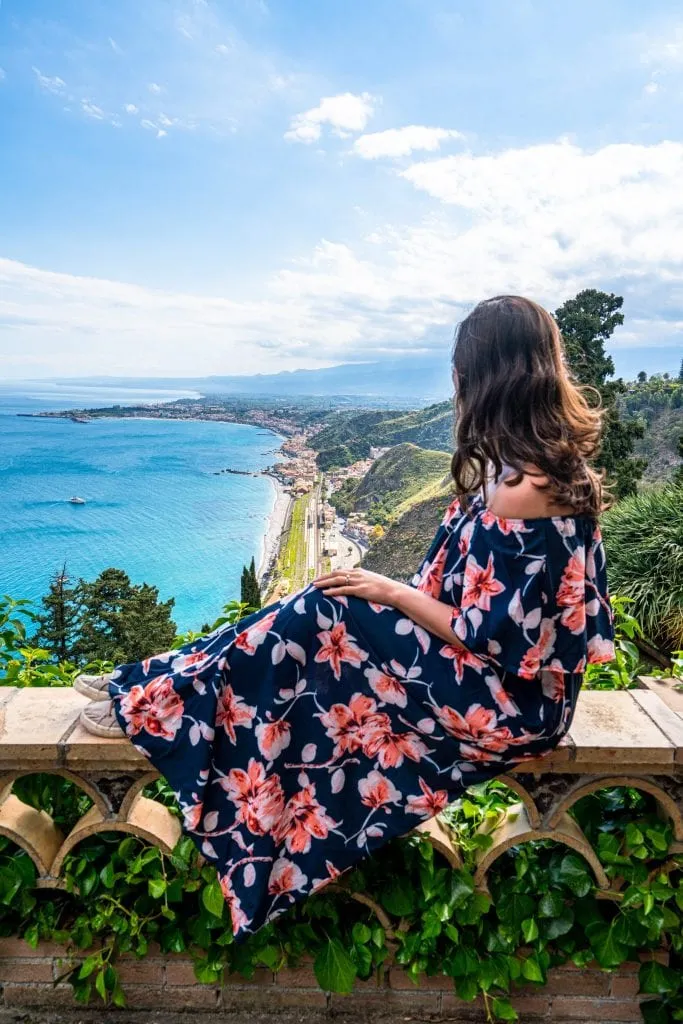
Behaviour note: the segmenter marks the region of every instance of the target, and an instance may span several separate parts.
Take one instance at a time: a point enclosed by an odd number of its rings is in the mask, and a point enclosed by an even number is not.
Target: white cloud
[[[499,292],[524,292],[552,308],[584,287],[608,288],[625,295],[626,330],[617,333],[616,345],[683,346],[683,144],[615,145],[592,151],[562,141],[478,156],[471,153],[412,164],[402,178],[434,199],[430,214],[413,223],[368,225],[362,239],[324,239],[309,253],[235,295],[204,296],[157,291],[120,282],[53,273],[0,259],[0,321],[22,337],[7,345],[16,373],[34,374],[37,357],[42,357],[42,373],[201,374],[251,371],[267,364],[269,370],[318,365],[436,346],[445,351],[454,322],[478,299]]]
[[[309,144],[320,139],[323,125],[329,125],[334,134],[345,138],[348,134],[363,131],[369,119],[373,115],[377,99],[368,93],[354,94],[349,92],[321,99],[319,105],[295,116],[291,120],[289,129],[285,134],[285,139]]]
[[[81,100],[81,108],[84,114],[87,116],[97,120],[101,120],[105,119],[105,112],[98,106],[85,99]]]
[[[155,95],[160,95],[163,90],[159,84],[155,82],[148,83],[148,91]]]
[[[646,64],[663,66],[683,64],[683,21],[671,27],[668,31],[657,38],[649,41],[641,55],[642,62]]]
[[[644,86],[643,91],[646,95],[653,95],[657,93],[659,89],[659,84],[655,81],[650,81]]]
[[[118,54],[122,54],[122,49],[112,37],[108,37],[108,41],[113,52]]]
[[[139,108],[135,104],[127,103],[124,107],[125,112],[129,114],[135,114],[139,112]]]
[[[6,74],[5,70],[1,67],[0,68],[0,81],[2,81],[6,78]]]
[[[35,65],[32,69],[41,88],[49,92],[59,95],[64,95],[66,91],[66,83],[61,77],[55,76],[51,77],[43,74]]]
[[[376,159],[384,157],[395,158],[408,155],[416,150],[429,151],[437,151],[444,140],[463,138],[459,131],[416,125],[411,125],[395,129],[361,135],[354,143],[354,151],[360,156],[366,159]]]

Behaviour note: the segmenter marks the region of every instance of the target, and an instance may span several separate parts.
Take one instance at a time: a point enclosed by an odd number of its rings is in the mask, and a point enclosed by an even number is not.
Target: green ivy
[[[489,872],[490,893],[476,891],[472,873],[483,835],[516,797],[500,781],[476,788],[448,812],[465,850],[466,867],[453,871],[427,841],[414,836],[394,842],[347,875],[239,945],[234,944],[227,912],[213,868],[201,864],[191,840],[182,838],[170,856],[130,836],[103,834],[86,840],[66,859],[66,892],[35,890],[36,871],[28,856],[0,839],[0,935],[20,934],[35,947],[42,938],[65,944],[63,974],[83,1003],[96,996],[110,1006],[126,1004],[116,965],[121,952],[144,958],[152,941],[164,952],[191,953],[198,981],[216,985],[226,968],[249,977],[259,965],[278,971],[311,956],[321,988],[344,993],[392,961],[417,982],[420,975],[449,975],[460,998],[471,1001],[482,993],[490,1020],[515,1020],[514,991],[519,984],[545,984],[549,968],[569,960],[581,967],[594,960],[607,971],[645,955],[640,971],[641,991],[653,997],[644,1003],[645,1020],[656,1024],[683,1019],[683,856],[670,854],[672,827],[658,816],[650,797],[631,789],[609,789],[581,800],[574,812],[604,866],[611,888],[598,899],[591,869],[579,855],[552,841],[529,842],[502,855]],[[55,805],[55,794],[36,785],[34,796],[42,792],[52,807],[70,808],[70,796]],[[653,957],[663,947],[673,958],[668,968]],[[155,797],[172,801],[159,782]]]

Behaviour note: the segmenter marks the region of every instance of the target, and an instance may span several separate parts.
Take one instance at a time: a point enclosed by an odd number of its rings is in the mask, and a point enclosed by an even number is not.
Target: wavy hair
[[[562,338],[555,320],[545,309],[527,298],[503,295],[479,303],[457,328],[452,357],[456,407],[455,450],[450,467],[458,495],[464,501],[477,490],[484,493],[492,470],[497,479],[505,465],[515,470],[508,483],[517,484],[525,473],[546,478],[535,486],[547,492],[555,505],[570,507],[574,513],[596,516],[603,510],[602,476],[589,465],[599,448],[602,426],[602,411],[590,405],[583,390],[574,383],[567,369]]]

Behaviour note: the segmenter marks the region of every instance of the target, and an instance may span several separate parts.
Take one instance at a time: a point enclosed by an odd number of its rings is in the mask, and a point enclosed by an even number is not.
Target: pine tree
[[[261,598],[255,563],[253,556],[249,567],[245,566],[243,568],[241,578],[241,593],[240,600],[250,608],[259,609],[261,606]]]
[[[614,364],[610,356],[605,353],[604,343],[624,320],[621,310],[623,297],[588,288],[566,302],[554,314],[564,339],[567,360],[574,377],[579,384],[596,390],[605,412],[602,447],[596,461],[597,466],[605,470],[615,497],[619,498],[636,492],[638,482],[646,466],[646,462],[634,456],[634,443],[645,434],[643,424],[636,419],[621,419],[618,407],[618,396],[627,390],[622,379],[610,380],[614,372]]]
[[[75,648],[82,662],[104,660],[119,663],[136,661],[171,648],[177,631],[171,616],[174,600],[160,602],[158,589],[147,584],[133,585],[126,573],[119,569],[111,568],[103,571],[94,582],[79,581],[78,590],[80,598],[79,638]]]
[[[678,380],[683,383],[683,360],[682,358],[681,363],[681,364],[678,375]]]
[[[643,370],[641,370],[637,375],[637,381],[642,384],[647,382],[647,373]]]
[[[41,600],[43,611],[37,618],[38,628],[32,639],[32,643],[49,651],[60,662],[73,660],[78,624],[78,605],[76,588],[71,587],[65,562],[61,570],[56,571],[51,579],[48,592]]]

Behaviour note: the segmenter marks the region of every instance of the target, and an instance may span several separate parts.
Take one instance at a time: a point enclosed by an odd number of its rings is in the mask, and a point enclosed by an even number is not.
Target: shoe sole
[[[73,689],[77,692],[89,698],[90,700],[97,701],[105,700],[109,698],[108,690],[104,691],[95,688],[85,681],[82,676],[77,676],[73,683]]]
[[[81,712],[80,721],[87,732],[100,738],[117,739],[126,738],[125,734],[118,724],[107,726],[100,725],[92,721]]]

